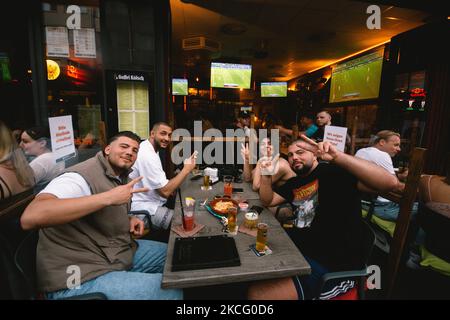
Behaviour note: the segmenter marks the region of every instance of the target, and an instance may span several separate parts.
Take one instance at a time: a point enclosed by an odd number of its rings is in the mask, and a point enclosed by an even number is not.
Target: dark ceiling
[[[439,1],[408,1],[404,3],[399,1],[375,1],[369,2],[345,0],[195,0],[189,1],[171,0],[172,24],[172,56],[174,76],[198,77],[208,77],[210,62],[215,61],[253,64],[253,79],[259,81],[269,80],[284,81],[294,78],[356,52],[387,41],[396,35],[419,26],[436,17],[436,10],[443,7]],[[379,4],[381,11],[381,29],[368,29],[366,22],[368,18],[367,7],[374,3]],[[210,40],[213,45],[194,49],[182,46],[183,39],[200,37]]]

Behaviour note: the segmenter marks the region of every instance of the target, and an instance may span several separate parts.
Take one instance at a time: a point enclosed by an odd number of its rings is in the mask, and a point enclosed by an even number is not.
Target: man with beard
[[[308,276],[263,281],[249,286],[249,299],[309,299],[316,296],[321,275],[328,272],[351,270],[362,267],[360,263],[362,230],[360,229],[361,209],[359,190],[385,192],[393,190],[397,184],[397,179],[381,168],[365,160],[356,158],[341,152],[327,142],[317,143],[303,135],[301,139],[294,142],[288,147],[288,161],[297,176],[292,178],[274,192],[272,188],[271,177],[276,171],[276,157],[261,164],[261,183],[259,192],[261,200],[265,206],[276,206],[287,201],[294,206],[294,227],[287,231],[290,237],[311,264],[312,274]],[[337,294],[346,292],[353,287],[354,283],[350,282],[333,293]]]
[[[173,214],[173,210],[165,206],[169,198],[184,181],[195,167],[196,163],[194,154],[184,161],[184,167],[176,176],[168,180],[162,166],[161,160],[159,156],[159,150],[166,149],[171,140],[172,129],[166,122],[159,122],[153,125],[150,136],[147,140],[141,142],[137,159],[133,167],[133,171],[130,175],[131,179],[141,176],[144,178],[135,185],[139,188],[146,187],[150,190],[144,193],[134,194],[131,207],[132,211],[139,210],[147,210],[151,216],[152,227],[156,229],[168,230]]]
[[[51,181],[49,185],[37,195],[21,216],[21,225],[23,229],[40,228],[36,262],[36,271],[38,278],[38,291],[46,294],[47,299],[63,299],[82,294],[101,292],[109,299],[181,299],[183,293],[179,290],[161,290],[161,282],[167,248],[165,244],[152,241],[133,240],[131,235],[139,237],[143,232],[143,222],[136,218],[128,216],[130,201],[133,194],[147,191],[147,188],[133,188],[142,176],[128,182],[128,175],[138,153],[140,138],[132,132],[123,131],[110,138],[105,149],[92,158],[67,169],[65,173]]]

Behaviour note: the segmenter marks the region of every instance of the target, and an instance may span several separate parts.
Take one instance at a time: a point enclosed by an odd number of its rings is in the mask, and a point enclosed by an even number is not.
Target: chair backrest
[[[365,220],[361,218],[359,224],[360,237],[358,243],[356,244],[360,249],[354,253],[355,258],[358,258],[354,261],[355,265],[354,270],[350,270],[326,273],[322,276],[320,285],[318,287],[316,298],[321,299],[329,299],[332,295],[333,299],[342,300],[365,299],[365,293],[367,273],[367,269],[372,252],[375,245],[376,236],[373,230]],[[357,280],[357,287],[352,289],[344,294],[338,292],[351,280]],[[325,285],[331,281],[335,281],[337,283],[331,283],[335,286],[325,289],[329,291],[324,292]],[[333,295],[339,294],[336,296]]]
[[[23,230],[20,225],[20,218],[27,205],[34,199],[34,195],[31,189],[21,194],[17,195],[10,199],[0,209],[0,298],[9,299],[25,299],[29,298],[26,282],[21,274],[17,269],[14,262],[14,255],[19,245],[27,235],[28,233]]]
[[[400,262],[403,252],[408,232],[410,221],[411,212],[413,204],[416,199],[420,178],[422,173],[425,160],[425,155],[426,149],[422,148],[415,148],[412,153],[408,169],[408,175],[403,194],[398,197],[392,196],[394,197],[385,196],[390,200],[400,204],[400,208],[395,230],[389,253],[388,266],[388,297],[392,296],[393,291]]]
[[[30,231],[19,245],[14,255],[14,262],[17,269],[20,273],[23,278],[25,287],[24,296],[31,298],[35,298],[36,290],[36,257],[37,245],[39,236],[39,232],[35,230]]]

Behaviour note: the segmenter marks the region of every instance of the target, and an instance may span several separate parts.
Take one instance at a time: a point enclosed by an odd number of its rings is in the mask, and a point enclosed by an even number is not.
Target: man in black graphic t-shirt
[[[263,204],[267,206],[276,206],[286,201],[291,203],[294,208],[294,228],[288,232],[291,238],[312,265],[312,276],[287,279],[278,279],[259,282],[249,287],[249,298],[264,299],[295,299],[305,295],[305,283],[313,292],[317,281],[316,277],[328,271],[342,271],[361,267],[359,264],[361,252],[360,244],[361,234],[358,226],[361,218],[361,212],[359,191],[370,192],[388,192],[396,187],[397,181],[385,170],[367,161],[343,153],[327,142],[317,143],[302,135],[302,139],[293,142],[288,148],[288,160],[291,167],[297,175],[289,180],[282,186],[273,192],[270,181],[276,167],[276,158],[265,161],[261,164],[262,169],[261,186],[259,192]],[[318,159],[324,161],[319,164]]]
[[[332,271],[356,268],[354,260],[355,254],[360,237],[358,228],[361,211],[359,192],[357,188],[357,179],[347,171],[333,164],[325,163],[320,163],[306,176],[294,178],[289,180],[275,192],[292,204],[294,211],[294,228],[290,229],[288,233],[304,255],[317,261]]]

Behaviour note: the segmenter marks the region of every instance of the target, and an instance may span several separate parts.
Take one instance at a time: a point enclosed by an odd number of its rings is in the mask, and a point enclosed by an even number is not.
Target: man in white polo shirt
[[[143,178],[137,185],[138,189],[145,186],[150,191],[133,195],[131,207],[131,211],[140,210],[147,210],[151,216],[152,226],[156,229],[168,229],[173,215],[173,210],[164,206],[169,198],[183,182],[196,165],[195,154],[184,161],[184,167],[176,176],[168,180],[162,166],[161,160],[159,156],[159,150],[167,148],[171,140],[172,129],[166,122],[157,122],[153,127],[147,140],[141,142],[137,159],[132,168],[133,170],[130,175],[131,178],[142,176]]]
[[[380,166],[387,170],[390,173],[395,176],[396,174],[393,165],[392,158],[401,151],[400,146],[401,142],[400,138],[400,134],[389,130],[383,130],[377,133],[371,147],[360,149],[354,156],[367,160]],[[399,213],[399,205],[382,197],[378,197],[375,203],[374,214],[383,219],[392,221],[396,221]],[[395,191],[403,192],[405,185],[402,181],[398,181],[398,185]],[[406,180],[407,175],[407,171],[398,175],[399,180]],[[417,211],[417,203],[415,203],[412,210],[413,216]],[[368,209],[368,205],[363,202],[362,206],[364,209]]]

